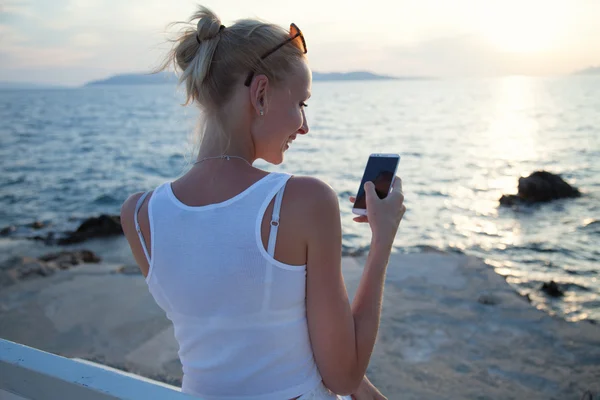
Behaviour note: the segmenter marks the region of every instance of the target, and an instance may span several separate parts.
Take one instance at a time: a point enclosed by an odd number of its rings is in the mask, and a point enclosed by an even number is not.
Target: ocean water
[[[311,132],[295,141],[281,166],[272,166],[260,160],[254,165],[269,170],[316,176],[328,182],[339,194],[344,235],[343,244],[346,249],[364,248],[370,241],[369,226],[353,223],[348,196],[355,194],[370,152],[399,152],[402,157],[399,169],[408,209],[395,242],[397,251],[419,251],[424,245],[476,255],[484,259],[522,294],[529,294],[536,306],[571,320],[600,319],[600,75],[551,78],[514,77],[489,79],[359,82],[314,82],[307,112]],[[61,231],[75,228],[81,219],[101,213],[117,214],[124,199],[133,192],[147,190],[185,173],[193,157],[192,139],[198,115],[193,107],[182,107],[182,93],[166,86],[103,86],[48,90],[0,90],[0,226],[25,224],[38,220],[53,224],[47,229]],[[516,209],[499,208],[498,198],[504,193],[516,193],[518,178],[541,168],[558,173],[583,192],[583,197]],[[561,299],[550,299],[538,290],[542,282],[553,280],[564,285],[567,294]]]

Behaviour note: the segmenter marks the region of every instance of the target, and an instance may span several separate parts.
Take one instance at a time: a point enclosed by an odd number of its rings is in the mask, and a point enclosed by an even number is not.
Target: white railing
[[[152,399],[177,400],[191,400],[196,398],[182,393],[176,387],[84,360],[70,359],[6,340],[0,338],[0,400],[21,400],[25,399],[48,400],[56,399],[67,400],[96,400],[119,399],[143,400]]]

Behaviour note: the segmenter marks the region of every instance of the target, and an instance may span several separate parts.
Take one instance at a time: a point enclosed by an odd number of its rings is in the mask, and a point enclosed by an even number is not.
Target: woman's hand
[[[403,203],[404,199],[402,191],[402,182],[400,177],[396,176],[394,180],[392,191],[384,199],[380,199],[375,191],[375,187],[373,183],[369,181],[365,183],[365,188],[367,211],[367,215],[354,217],[354,221],[361,223],[369,222],[372,232],[373,238],[385,242],[393,242],[398,228],[406,209]],[[355,197],[351,196],[349,200],[353,203],[356,201]]]
[[[356,392],[351,395],[353,400],[387,400],[387,397],[383,396],[379,390],[371,383],[365,375],[360,385]]]

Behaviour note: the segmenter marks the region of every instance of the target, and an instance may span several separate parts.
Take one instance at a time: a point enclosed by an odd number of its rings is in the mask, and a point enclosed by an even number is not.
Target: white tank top
[[[272,172],[232,198],[220,203],[196,207],[187,206],[176,198],[168,181],[157,187],[149,201],[148,207],[151,237],[151,258],[148,253],[137,220],[139,207],[148,193],[140,198],[135,214],[135,223],[150,267],[146,280],[151,294],[173,324],[183,370],[182,391],[206,399],[280,400],[293,398],[309,392],[322,383],[314,360],[307,327],[305,300],[306,266],[289,265],[273,259],[282,196],[290,174]],[[261,239],[261,225],[266,208],[276,195],[267,251]]]

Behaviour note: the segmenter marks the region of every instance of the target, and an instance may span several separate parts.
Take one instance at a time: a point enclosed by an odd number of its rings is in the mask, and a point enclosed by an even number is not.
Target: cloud
[[[468,34],[462,35],[436,38],[420,42],[414,45],[398,47],[389,49],[390,58],[398,67],[407,69],[413,73],[420,73],[420,75],[447,76],[470,76],[503,74],[506,69],[506,55],[495,50],[486,41],[475,35]]]
[[[75,33],[72,37],[69,38],[69,44],[75,47],[98,47],[103,46],[109,44],[106,36],[96,32],[84,32]]]
[[[34,2],[14,1],[3,5],[3,13],[0,17],[0,61],[0,80],[13,75],[20,69],[56,70],[62,68],[73,70],[79,68],[90,71],[89,79],[96,78],[91,71],[107,71],[111,73],[148,70],[157,65],[159,57],[158,50],[163,54],[167,50],[160,48],[165,39],[160,35],[164,24],[156,22],[165,16],[167,5],[157,0],[149,0],[144,3],[137,2],[130,4],[115,0],[55,0]],[[147,25],[154,26],[153,31]]]
[[[411,44],[378,46],[374,43],[357,43],[349,41],[334,43],[315,43],[309,54],[309,58],[314,69],[321,71],[364,69],[387,74],[396,75],[438,76],[491,75],[499,74],[506,70],[505,55],[496,51],[484,41],[473,35],[459,35],[430,39]]]
[[[23,0],[4,0],[0,5],[0,14],[3,18],[7,17],[11,15],[24,15],[29,16],[33,14],[30,7],[30,2]]]
[[[85,65],[85,61],[93,58],[93,53],[89,51],[72,49],[63,47],[43,47],[21,46],[11,46],[0,49],[0,56],[3,60],[3,67],[8,68],[28,68],[33,67],[37,68],[58,67],[68,67]]]
[[[576,16],[588,15],[589,21],[576,18],[577,25],[570,26],[564,37],[564,45],[551,52],[533,54],[501,52],[485,40],[479,25],[486,23],[489,4],[480,6],[484,13],[467,0],[455,2],[451,5],[434,7],[435,0],[408,1],[400,0],[393,5],[385,2],[373,4],[366,15],[363,10],[345,6],[342,0],[322,4],[320,0],[308,0],[294,15],[294,20],[304,29],[308,39],[309,57],[313,69],[320,71],[370,70],[374,72],[396,75],[459,76],[479,76],[565,72],[598,62],[597,53],[590,50],[597,48],[598,30],[591,2],[580,10]],[[155,67],[167,50],[163,33],[169,22],[187,19],[196,7],[192,2],[167,2],[163,0],[0,0],[0,79],[18,74],[19,69],[47,71],[69,70],[68,82],[74,82],[75,76],[82,81],[99,78],[111,73],[145,71]],[[287,23],[290,9],[273,0],[254,5],[240,0],[202,0],[217,12],[232,19],[255,14],[275,22]],[[512,10],[499,0],[495,4],[502,9]],[[504,25],[499,25],[498,33],[504,32]],[[76,74],[70,73],[79,69],[83,72]],[[62,78],[65,74],[55,72]]]
[[[27,41],[27,38],[21,34],[15,29],[10,26],[6,25],[0,24],[0,41],[4,45],[11,43],[22,43]]]
[[[85,36],[81,37],[76,34],[73,38],[75,42],[64,44],[49,44],[48,38],[40,37],[38,41],[26,34],[29,32],[25,32],[7,24],[0,24],[0,38],[2,45],[0,48],[0,60],[2,60],[2,67],[6,69],[31,68],[68,67],[72,66],[85,65],[84,61],[89,60],[93,55],[93,51],[86,48],[84,41]],[[64,41],[59,38],[58,42]]]
[[[559,52],[517,53],[498,50],[481,36],[472,34],[442,36],[424,40],[411,44],[377,46],[373,44],[347,42],[320,44],[313,45],[314,49],[309,55],[314,69],[320,71],[364,69],[376,72],[399,76],[467,77],[513,75],[518,74],[553,74],[559,71],[567,72],[573,69],[571,63],[567,66],[566,61],[562,61]]]

